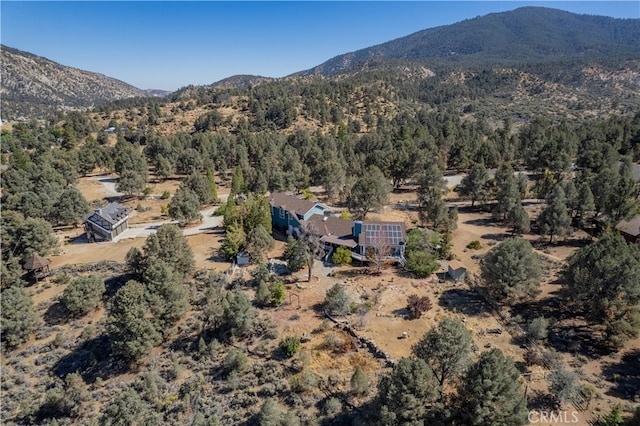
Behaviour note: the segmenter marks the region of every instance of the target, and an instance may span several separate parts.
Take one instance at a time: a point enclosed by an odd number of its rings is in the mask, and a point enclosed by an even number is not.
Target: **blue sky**
[[[208,84],[236,74],[254,74],[272,77],[282,77],[317,65],[337,55],[378,44],[424,29],[450,24],[489,13],[509,10],[530,5],[550,7],[579,13],[626,18],[640,18],[640,2],[574,1],[563,2],[485,1],[335,2],[211,2],[207,1],[185,2],[118,2],[102,1],[80,2],[14,2],[1,0],[1,42],[5,45],[46,57],[62,64],[100,73],[117,78],[138,87],[171,90],[190,84]]]

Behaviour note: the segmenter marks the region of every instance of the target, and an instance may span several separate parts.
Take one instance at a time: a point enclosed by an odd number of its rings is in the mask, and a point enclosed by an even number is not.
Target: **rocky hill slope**
[[[147,92],[116,79],[99,74],[61,65],[48,59],[5,46],[1,46],[1,74],[2,118],[15,118],[19,116],[38,117],[59,109],[87,108],[108,101],[130,97],[148,96]]]

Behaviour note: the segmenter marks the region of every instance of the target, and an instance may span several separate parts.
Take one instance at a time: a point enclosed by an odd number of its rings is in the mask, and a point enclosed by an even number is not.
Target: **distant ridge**
[[[202,97],[207,95],[207,92],[214,91],[218,89],[245,89],[259,84],[276,80],[275,78],[253,75],[234,75],[208,85],[192,85],[181,88],[171,94],[170,99],[175,100],[185,99],[195,97]]]
[[[47,115],[57,110],[87,108],[106,102],[130,97],[156,96],[163,92],[142,90],[119,80],[97,73],[82,70],[62,65],[40,56],[2,45],[0,48],[2,85],[0,91],[2,98],[1,105],[3,118],[24,116],[32,118]]]
[[[293,74],[300,75],[316,74],[330,76],[361,67],[371,60],[391,59],[468,66],[504,65],[572,59],[587,60],[598,58],[640,59],[640,19],[616,19],[607,17],[575,14],[559,10],[540,7],[524,7],[509,12],[495,13],[467,20],[454,24],[425,30],[372,47],[337,56],[311,69]]]

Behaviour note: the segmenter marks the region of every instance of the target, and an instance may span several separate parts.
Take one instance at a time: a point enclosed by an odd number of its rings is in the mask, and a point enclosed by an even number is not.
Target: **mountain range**
[[[640,92],[640,19],[617,19],[599,16],[580,15],[558,10],[538,7],[523,7],[513,11],[486,15],[454,24],[425,30],[375,46],[335,57],[311,69],[298,72],[282,79],[335,78],[378,69],[392,70],[400,77],[412,78],[417,73],[426,79],[440,73],[446,80],[455,72],[502,70],[525,72],[535,69],[538,77],[551,84],[564,83],[583,89],[595,81],[597,96],[609,96],[629,92],[633,97]],[[165,95],[162,91],[145,91],[104,75],[63,66],[47,59],[2,45],[2,118],[43,115],[59,109],[86,108],[122,98]],[[188,86],[173,94],[174,99],[193,96],[203,90],[242,88],[268,82],[275,79],[251,75],[231,76],[209,86]],[[617,91],[602,90],[610,81],[614,83]]]
[[[335,57],[311,69],[297,73],[301,75],[316,74],[331,76],[361,66],[374,59],[390,59],[428,63],[432,66],[438,64],[464,67],[475,66],[516,66],[524,64],[566,60],[594,61],[628,59],[640,59],[640,19],[617,19],[599,16],[580,15],[559,10],[537,7],[522,7],[513,11],[486,15],[454,24],[425,30],[375,46]]]
[[[34,117],[45,115],[59,109],[81,109],[96,106],[106,102],[130,97],[163,96],[169,92],[158,90],[143,90],[121,81],[98,73],[86,71],[62,65],[40,56],[2,45],[0,49],[1,59],[1,74],[2,84],[0,89],[2,114],[2,118],[23,116]]]

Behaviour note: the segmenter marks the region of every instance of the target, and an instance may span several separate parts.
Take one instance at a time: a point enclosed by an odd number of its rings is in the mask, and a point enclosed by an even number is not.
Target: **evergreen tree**
[[[509,238],[494,247],[486,254],[481,263],[482,276],[491,292],[500,300],[515,300],[533,296],[537,291],[542,273],[539,258],[534,252],[529,242],[520,238]]]
[[[266,306],[270,303],[271,299],[271,292],[268,285],[266,281],[262,280],[259,280],[256,289],[254,302],[259,306]]]
[[[247,190],[245,182],[242,168],[239,166],[235,168],[234,173],[232,178],[231,189],[229,196],[229,199],[232,200],[234,196],[239,194],[246,193]]]
[[[138,361],[147,355],[152,348],[161,342],[161,337],[156,331],[151,321],[147,316],[148,308],[143,285],[136,281],[131,280],[117,291],[111,303],[108,316],[108,329],[113,342],[114,352],[134,361]]]
[[[331,288],[327,290],[324,303],[325,309],[332,314],[337,315],[344,315],[348,313],[350,309],[350,299],[345,290],[344,286],[336,282]]]
[[[173,271],[172,267],[161,261],[152,264],[144,271],[143,278],[146,290],[145,294],[151,311],[157,325],[157,329],[161,332],[169,326],[174,324],[186,314],[189,305],[187,290],[182,282],[181,275]]]
[[[637,335],[640,330],[640,248],[634,244],[629,244],[620,236],[606,234],[598,241],[580,249],[569,258],[564,273],[571,299],[577,309],[584,311],[587,318],[604,326],[607,340],[615,346],[620,347],[629,339]]]
[[[196,195],[200,205],[211,204],[218,198],[214,191],[216,187],[212,187],[210,177],[197,173],[191,173],[183,182],[184,187],[188,188]]]
[[[178,220],[182,226],[199,219],[201,219],[200,206],[200,202],[197,195],[193,191],[186,187],[179,187],[168,206],[168,214],[171,219]]]
[[[621,164],[617,178],[617,182],[612,192],[609,193],[604,211],[613,227],[621,221],[634,216],[640,209],[640,184],[636,183],[632,171],[631,158],[625,157]]]
[[[418,198],[418,213],[419,217],[422,222],[430,222],[435,230],[439,230],[448,229],[450,225],[447,206],[442,197],[447,191],[446,182],[443,178],[443,173],[434,162],[425,168],[423,173],[418,180],[419,186],[417,190]]]
[[[413,346],[412,351],[415,356],[425,361],[432,371],[442,390],[445,383],[453,380],[465,371],[472,361],[472,347],[473,341],[471,335],[460,320],[446,317],[438,323],[437,327],[433,328],[423,336],[417,344]]]
[[[51,219],[54,223],[66,225],[72,225],[76,226],[81,223],[84,215],[90,210],[87,202],[83,195],[77,188],[72,187],[64,190],[53,205],[50,212]]]
[[[561,185],[556,185],[547,200],[547,206],[541,213],[537,220],[538,225],[542,233],[550,236],[549,243],[552,244],[554,235],[563,236],[571,233],[571,218],[567,206],[566,197]]]
[[[521,204],[516,204],[508,213],[507,218],[507,222],[510,227],[512,227],[512,235],[528,233],[530,230],[530,221],[529,217],[527,213]]]
[[[226,230],[225,237],[221,243],[220,252],[228,261],[235,261],[239,252],[241,251],[245,244],[247,238],[243,228],[238,225],[230,225]]]
[[[216,203],[218,202],[218,198],[217,187],[213,170],[209,167],[207,170],[207,178],[209,185],[209,193],[211,194],[212,200],[211,202]]]
[[[520,203],[520,196],[516,181],[514,177],[514,172],[510,165],[503,164],[498,170],[495,177],[496,193],[496,199],[497,203],[493,211],[494,215],[502,220],[505,220],[508,213],[514,206]]]
[[[28,340],[30,336],[35,330],[37,323],[37,315],[31,295],[24,288],[17,286],[13,286],[2,292],[0,299],[1,308],[0,317],[0,333],[7,346],[12,348],[20,345]]]
[[[169,224],[165,224],[160,226],[155,234],[150,235],[147,239],[143,249],[145,261],[145,265],[151,265],[157,262],[161,261],[167,264],[175,271],[182,275],[190,274],[194,270],[195,262],[193,253],[186,239],[179,228],[175,225]]]
[[[303,242],[288,235],[287,242],[283,255],[283,259],[287,261],[287,268],[294,272],[300,270],[307,264],[307,260],[304,251]]]
[[[156,157],[155,168],[156,174],[160,179],[165,180],[172,176],[174,173],[174,166],[169,159],[166,158],[161,154]]]
[[[79,316],[84,315],[95,309],[101,305],[103,296],[106,290],[104,282],[101,278],[92,276],[81,277],[72,281],[65,289],[61,299],[63,304],[72,316]]]
[[[566,403],[573,402],[579,391],[577,380],[577,376],[574,372],[566,370],[564,367],[559,367],[550,374],[549,379],[551,385],[550,390],[551,393],[560,404],[560,408],[564,407]]]
[[[245,336],[251,332],[253,328],[255,319],[255,310],[251,305],[249,300],[244,293],[238,290],[227,291],[222,301],[223,314],[222,317],[222,326],[234,337],[241,337]]]
[[[247,236],[246,249],[254,262],[259,263],[263,261],[267,253],[275,247],[275,241],[273,238],[264,228],[262,224],[258,224]]]
[[[479,426],[509,426],[524,425],[528,423],[525,396],[519,378],[520,374],[516,368],[512,359],[508,358],[498,349],[491,349],[490,351],[482,353],[478,361],[470,367],[465,377],[460,383],[457,396],[457,405],[459,409],[460,424]]]
[[[395,366],[389,377],[382,377],[378,387],[378,398],[380,423],[388,426],[413,425],[424,424],[430,410],[438,399],[439,391],[438,383],[431,370],[423,359],[414,359],[402,358]]]
[[[593,194],[590,187],[586,182],[582,182],[579,186],[578,191],[578,202],[576,206],[576,213],[578,217],[583,223],[585,219],[585,216],[589,214],[595,210],[595,203]]]
[[[272,220],[269,202],[265,196],[256,196],[252,194],[247,199],[241,206],[240,214],[245,232],[248,234],[252,232],[259,224],[269,235],[272,231]]]
[[[377,166],[370,166],[365,171],[363,175],[357,180],[348,197],[347,202],[350,211],[356,219],[363,220],[366,216],[368,212],[380,209],[386,203],[391,187],[385,176]]]
[[[369,379],[367,375],[364,371],[361,366],[358,365],[350,379],[350,383],[351,389],[356,395],[361,396],[366,395],[370,388],[370,384]]]
[[[489,180],[489,176],[486,168],[482,162],[473,165],[466,176],[462,180],[459,189],[461,195],[466,198],[471,199],[472,207],[473,207],[476,201],[484,201],[486,197],[487,187]]]
[[[138,196],[143,193],[147,183],[147,177],[146,170],[142,172],[130,169],[125,169],[120,175],[118,182],[116,186],[116,190],[124,193],[128,196]]]

